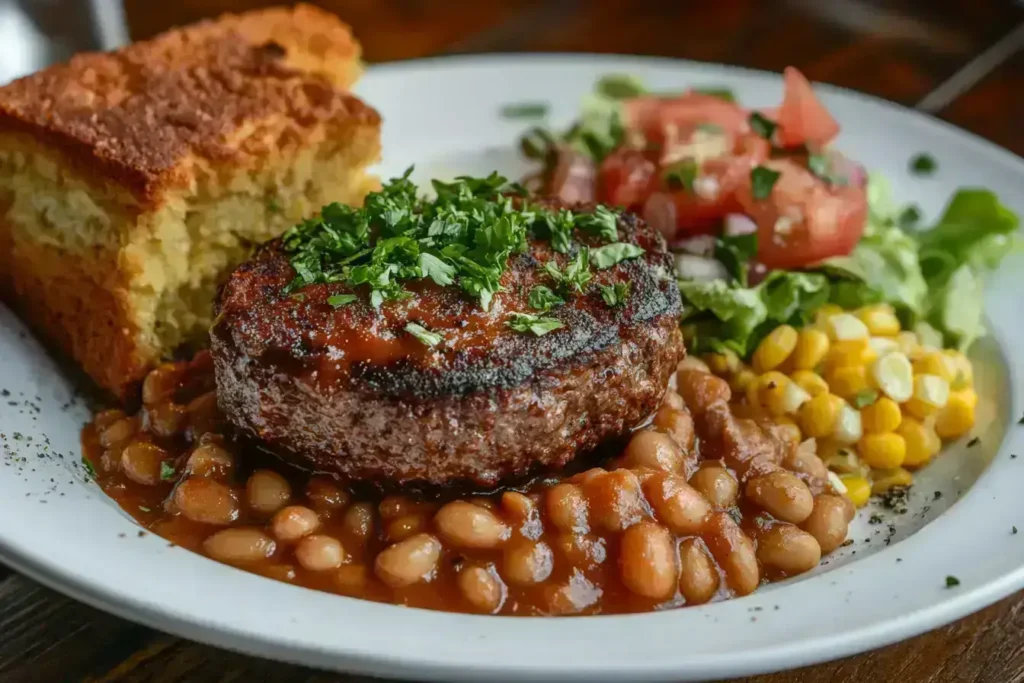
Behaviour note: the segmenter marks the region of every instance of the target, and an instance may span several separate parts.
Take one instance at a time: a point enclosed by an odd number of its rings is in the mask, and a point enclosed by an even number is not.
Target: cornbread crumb
[[[330,201],[358,204],[377,181],[364,170],[380,157],[379,115],[345,90],[360,74],[359,47],[339,18],[315,8],[303,5],[226,16],[167,33],[115,52],[86,54],[0,88],[0,291],[53,343],[73,356],[97,383],[124,398],[152,366],[185,344],[205,344],[215,291],[222,275],[247,257],[252,247],[283,232],[287,227]]]

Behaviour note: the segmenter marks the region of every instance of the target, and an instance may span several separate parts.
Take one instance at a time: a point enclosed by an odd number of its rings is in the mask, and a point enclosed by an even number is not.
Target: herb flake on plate
[[[749,123],[754,133],[766,140],[771,140],[778,126],[777,123],[769,119],[759,112],[754,111],[749,118]]]
[[[934,157],[927,153],[920,153],[911,158],[909,165],[910,172],[915,175],[920,176],[931,176],[938,168],[938,164]]]
[[[536,119],[543,118],[548,114],[549,106],[546,102],[522,102],[520,103],[510,103],[501,107],[500,113],[503,118],[510,119]]]
[[[162,461],[160,467],[160,480],[165,481],[174,480],[176,473],[176,469],[172,462],[166,461]]]
[[[537,336],[542,336],[550,332],[564,327],[564,324],[559,320],[555,318],[523,313],[512,313],[506,325],[514,331],[524,333],[531,333]]]
[[[328,297],[326,302],[335,309],[343,307],[354,302],[359,298],[353,294],[336,294]]]
[[[945,584],[946,588],[953,588],[959,586],[961,582],[956,576],[948,575],[945,579]]]
[[[780,177],[782,173],[764,166],[757,166],[751,170],[750,176],[752,185],[751,190],[753,198],[757,200],[763,200],[768,199],[771,195],[773,188]]]
[[[530,308],[543,312],[547,312],[553,308],[564,304],[565,300],[548,287],[539,285],[532,288],[528,296],[528,304]]]
[[[443,335],[439,333],[431,331],[419,324],[410,322],[406,325],[404,329],[425,345],[429,347],[435,346],[443,341]]]

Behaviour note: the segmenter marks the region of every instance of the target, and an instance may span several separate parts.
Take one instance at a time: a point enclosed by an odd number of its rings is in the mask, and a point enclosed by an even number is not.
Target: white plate
[[[0,399],[0,520],[0,553],[5,561],[47,585],[100,608],[181,636],[255,654],[341,670],[443,680],[461,679],[688,680],[742,675],[799,666],[863,651],[940,626],[991,603],[1024,586],[1024,537],[1010,531],[1024,522],[1019,500],[1024,489],[1024,428],[1015,424],[1024,409],[1024,320],[1020,303],[1024,285],[1024,259],[1017,255],[990,282],[986,305],[994,336],[976,347],[980,403],[977,447],[955,446],[919,476],[908,513],[872,526],[863,511],[851,534],[855,542],[809,577],[762,589],[751,596],[708,606],[641,615],[554,619],[476,617],[402,608],[314,592],[235,570],[169,545],[155,535],[137,536],[138,528],[77,471],[79,428],[89,414],[72,396],[72,385],[10,313],[0,307],[0,388],[12,393]],[[663,60],[587,56],[539,56],[450,59],[373,67],[358,89],[384,116],[385,173],[398,173],[415,161],[419,178],[501,170],[515,177],[526,169],[513,148],[523,124],[500,119],[500,105],[527,100],[549,101],[557,124],[567,123],[595,79],[609,70],[636,73],[661,90],[699,84],[726,84],[749,104],[776,104],[781,94],[779,77],[735,69]],[[1024,164],[1019,158],[950,126],[875,99],[832,88],[820,88],[825,102],[844,126],[840,145],[871,168],[888,172],[898,196],[920,202],[932,216],[958,185],[988,186],[1023,213]],[[925,181],[906,175],[907,159],[921,150],[937,156],[941,171]],[[960,578],[959,587],[946,588],[947,574]]]

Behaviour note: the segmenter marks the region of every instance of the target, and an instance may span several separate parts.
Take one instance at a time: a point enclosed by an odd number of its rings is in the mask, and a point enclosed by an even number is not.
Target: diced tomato
[[[740,135],[749,131],[749,114],[738,105],[710,95],[689,92],[675,98],[661,98],[654,96],[644,96],[627,100],[624,104],[624,124],[627,130],[641,132],[647,142],[657,144],[664,142],[671,128],[677,138],[687,138],[699,125],[710,124],[717,126],[729,135]]]
[[[780,173],[768,198],[755,200],[749,176],[736,195],[744,211],[758,226],[758,261],[769,268],[780,269],[800,267],[829,257],[849,254],[862,236],[867,215],[867,203],[864,187],[857,185],[831,186],[791,159],[765,162],[764,166]]]
[[[787,67],[784,72],[784,98],[776,119],[779,126],[778,141],[783,147],[793,147],[806,144],[816,148],[822,148],[839,134],[840,126],[816,96],[809,82],[801,72],[793,67]]]
[[[601,202],[634,210],[638,209],[658,184],[658,168],[651,156],[639,150],[623,147],[609,155],[601,165],[599,173],[599,197]]]

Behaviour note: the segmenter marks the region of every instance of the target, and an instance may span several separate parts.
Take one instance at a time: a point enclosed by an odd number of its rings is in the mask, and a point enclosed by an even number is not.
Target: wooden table
[[[337,11],[353,25],[371,62],[449,53],[532,51],[576,51],[651,54],[743,65],[777,71],[792,63],[811,78],[871,93],[936,115],[1024,155],[1024,3],[1007,0],[788,0],[715,0],[707,3],[676,0],[531,0],[326,0],[321,3]],[[107,615],[63,597],[0,567],[0,681],[328,681],[339,677],[293,666],[268,662],[177,639]],[[1024,596],[1015,596],[953,625],[879,651],[796,671],[746,679],[747,683],[940,683],[958,681],[1005,683],[1024,679]],[[126,12],[135,37],[147,36],[170,25],[246,6],[272,3],[234,0],[180,0],[176,3],[126,0]]]

